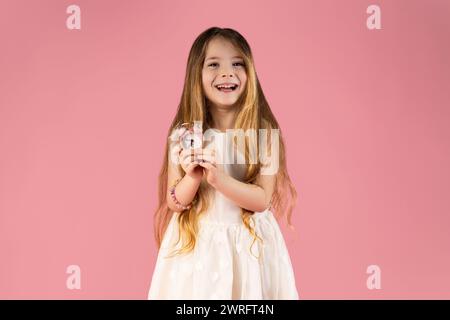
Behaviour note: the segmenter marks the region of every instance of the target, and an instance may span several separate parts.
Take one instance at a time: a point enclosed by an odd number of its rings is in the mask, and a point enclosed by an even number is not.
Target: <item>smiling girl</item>
[[[266,100],[257,77],[250,47],[242,35],[233,29],[212,27],[200,34],[194,42],[189,54],[183,91],[178,110],[169,129],[164,161],[159,178],[159,205],[155,215],[155,234],[159,252],[148,295],[148,299],[299,299],[291,262],[284,240],[275,217],[279,218],[286,214],[289,226],[293,207],[297,195],[286,169],[285,149],[279,126]],[[257,140],[257,150],[264,149],[260,139],[253,140],[245,135],[246,145],[238,150],[238,155],[244,162],[234,163],[234,140],[228,133],[253,131],[259,134],[269,131],[271,157],[266,161],[250,161],[252,150]],[[210,138],[193,147],[185,144],[181,138],[191,133],[189,125],[200,122],[200,133]]]

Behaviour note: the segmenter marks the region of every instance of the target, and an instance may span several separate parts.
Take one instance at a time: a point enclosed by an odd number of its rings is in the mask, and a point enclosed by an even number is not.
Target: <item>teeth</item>
[[[231,89],[229,88],[234,88],[238,85],[219,85],[216,87],[220,89],[222,88]]]

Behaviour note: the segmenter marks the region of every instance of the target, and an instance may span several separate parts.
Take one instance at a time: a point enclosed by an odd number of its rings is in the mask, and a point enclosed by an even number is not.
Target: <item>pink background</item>
[[[423,1],[233,1],[222,3],[210,1],[32,1],[2,0],[0,14],[0,298],[146,299],[157,253],[153,239],[152,218],[157,201],[157,182],[167,130],[180,98],[188,52],[195,37],[210,26],[231,27],[242,33],[252,46],[258,74],[264,91],[285,135],[289,170],[300,196],[294,215],[295,233],[282,226],[294,268],[301,299],[382,298],[450,298],[450,182],[449,165],[450,2],[446,0]],[[382,30],[366,29],[367,7],[373,3],[381,6]],[[66,29],[66,9],[71,3],[81,6],[81,30]],[[82,290],[66,289],[67,265],[80,265]],[[381,268],[381,290],[368,290],[366,268],[373,263]]]

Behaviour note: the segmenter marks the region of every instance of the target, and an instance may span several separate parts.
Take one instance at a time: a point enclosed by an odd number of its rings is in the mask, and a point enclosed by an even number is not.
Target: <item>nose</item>
[[[224,79],[223,81],[225,81],[225,79],[230,79],[234,79],[233,73],[231,72],[229,73],[222,73],[222,79]]]
[[[224,67],[221,71],[221,76],[222,78],[226,78],[228,76],[232,77],[234,76],[233,73],[232,69],[227,67]]]

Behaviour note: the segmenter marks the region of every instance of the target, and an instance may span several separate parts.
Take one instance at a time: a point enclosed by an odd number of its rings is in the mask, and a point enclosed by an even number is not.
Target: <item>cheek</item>
[[[202,82],[205,89],[211,89],[213,78],[210,74],[206,73],[203,73],[202,76]]]
[[[240,76],[240,80],[242,88],[243,87],[245,87],[247,81],[247,77],[245,72],[243,72]]]

